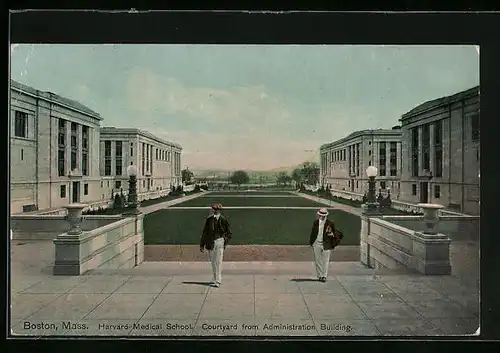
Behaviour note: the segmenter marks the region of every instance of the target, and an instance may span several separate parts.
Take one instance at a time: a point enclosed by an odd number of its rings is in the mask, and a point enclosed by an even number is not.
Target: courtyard
[[[148,261],[206,261],[206,255],[199,252],[199,241],[206,217],[210,214],[210,204],[220,202],[223,206],[223,213],[229,220],[233,234],[233,238],[224,255],[226,260],[233,261],[311,261],[311,251],[308,244],[312,223],[319,207],[326,207],[329,211],[329,217],[344,234],[341,245],[335,249],[330,261],[356,261],[359,257],[360,220],[359,216],[314,200],[304,198],[290,192],[268,191],[245,192],[223,191],[204,194],[199,197],[164,208],[159,209],[146,215],[144,220],[145,238],[145,256]]]

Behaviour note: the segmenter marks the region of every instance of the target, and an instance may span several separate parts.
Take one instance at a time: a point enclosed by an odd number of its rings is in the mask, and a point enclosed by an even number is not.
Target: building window
[[[24,160],[24,151],[22,148],[20,151],[20,159],[23,160]]]
[[[155,150],[155,154],[156,160],[159,160],[159,151],[157,147]]]
[[[104,175],[106,176],[110,176],[111,174],[111,157],[112,159],[111,150],[111,141],[107,140],[105,141],[104,142]]]
[[[352,186],[350,185],[350,181],[348,181],[348,187]]]
[[[86,184],[84,184],[84,195],[88,195],[89,186],[86,182]]]
[[[435,122],[435,133],[434,140],[435,150],[434,171],[435,177],[442,177],[443,165],[443,145],[442,132],[443,134],[442,125],[442,120]]]
[[[100,186],[102,189],[103,185],[103,181],[100,182]]]
[[[400,189],[400,182],[398,182],[397,185],[398,189]]]
[[[120,189],[121,187],[121,181],[115,181],[115,189]]]
[[[424,124],[422,128],[422,160],[423,166],[422,166],[424,170],[430,171],[430,124]]]
[[[143,180],[143,187],[144,189],[146,185],[146,181],[144,180]]]
[[[371,150],[369,150],[368,153],[369,156],[371,156]]]
[[[369,141],[368,144],[371,145],[371,141]]]
[[[369,160],[368,163],[369,166],[371,166],[371,160]]]
[[[59,147],[64,147],[66,139],[65,140],[66,134],[66,121],[62,119],[58,119],[58,143]]]
[[[359,181],[356,181],[356,188],[359,188]]]
[[[418,128],[416,127],[411,129],[412,137],[411,155],[412,165],[412,176],[414,177],[418,177],[419,173],[418,152],[419,148],[418,133]]]
[[[19,111],[15,111],[15,136],[18,137],[27,138],[27,136],[28,114],[24,112]]]
[[[480,137],[480,131],[479,118],[479,114],[476,114],[471,117],[471,135],[472,141],[476,142],[479,141]]]
[[[123,157],[123,146],[122,141],[116,141],[116,146],[115,144],[116,149],[115,154],[115,174],[116,176],[120,176],[122,175]]]
[[[390,176],[397,176],[397,142],[390,142]]]
[[[109,179],[107,182],[107,187],[109,187],[110,186]]]
[[[59,147],[58,154],[58,176],[64,176],[65,174],[65,163],[66,161],[65,156],[65,152],[64,148]]]
[[[412,184],[412,195],[415,196],[417,195],[417,186],[416,184]]]
[[[434,185],[434,198],[439,199],[440,197],[440,185]]]
[[[66,198],[66,185],[61,185],[60,188],[60,197],[62,198]]]
[[[88,156],[87,152],[82,152],[82,175],[87,176],[89,175],[88,166]]]
[[[381,181],[380,184],[380,188],[382,189],[386,189],[386,182],[385,181]]]
[[[82,126],[82,149],[84,150],[88,150],[88,144],[89,130],[88,126]]]
[[[379,175],[382,176],[386,176],[386,142],[380,142],[379,145]]]

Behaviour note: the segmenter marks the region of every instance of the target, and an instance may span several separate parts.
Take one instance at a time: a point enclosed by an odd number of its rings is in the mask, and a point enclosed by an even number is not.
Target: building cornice
[[[374,137],[384,137],[382,136],[400,137],[402,136],[401,129],[378,129],[374,130],[364,130],[356,131],[341,139],[325,144],[320,147],[320,150],[328,149],[334,147],[341,145],[355,139],[367,136]]]
[[[401,116],[399,120],[401,122],[434,110],[451,105],[462,100],[470,98],[479,95],[479,86],[475,86],[475,87],[450,95],[427,101],[417,106]]]
[[[54,95],[53,93],[40,91],[28,86],[25,87],[30,88],[36,93],[30,92],[26,89],[19,87],[12,83],[10,89],[28,96],[30,96],[36,99],[43,100],[49,103],[57,105],[76,112],[89,117],[96,119],[100,121],[104,119],[98,114],[92,114],[89,112],[84,111],[73,106],[64,103],[57,100],[51,99]],[[41,92],[48,94],[51,98],[45,97],[39,93]],[[10,81],[15,84],[22,85],[14,81]]]
[[[153,140],[159,143],[176,148],[182,151],[182,146],[176,143],[164,140],[146,131],[141,130],[136,128],[119,128],[106,126],[100,128],[100,134],[101,138],[107,135],[133,135],[142,136]]]

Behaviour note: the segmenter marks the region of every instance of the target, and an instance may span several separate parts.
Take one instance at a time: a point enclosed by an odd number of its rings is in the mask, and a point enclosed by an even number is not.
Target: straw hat
[[[320,208],[317,213],[319,217],[320,216],[328,216],[329,213],[328,212],[326,208]]]

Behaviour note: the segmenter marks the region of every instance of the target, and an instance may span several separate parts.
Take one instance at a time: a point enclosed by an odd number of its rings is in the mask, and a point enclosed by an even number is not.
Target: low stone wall
[[[406,202],[398,200],[391,199],[391,208],[408,213],[419,214],[423,214],[423,209],[416,204]],[[335,190],[331,190],[331,195],[335,197],[362,202],[363,200],[363,194],[333,189]],[[448,210],[440,210],[439,213],[444,216],[467,216],[467,215],[452,211]]]
[[[12,232],[12,238],[15,240],[51,240],[60,234],[67,232],[69,228],[69,224],[65,216],[61,215],[12,215],[10,218],[10,228]],[[116,221],[122,219],[122,215],[88,215],[83,217],[81,225],[81,230],[88,231],[101,227]]]
[[[459,241],[470,241],[477,242],[479,241],[480,223],[480,216],[463,216],[449,215],[445,213],[439,216],[439,221],[436,225],[436,232],[449,236],[452,241],[456,240]],[[414,231],[419,231],[425,228],[425,222],[422,218],[413,216],[382,216],[381,218],[389,221],[392,223]]]
[[[143,220],[144,214],[128,217],[89,231],[84,231],[77,235],[70,235],[66,233],[58,235],[53,241],[55,248],[54,275],[81,275],[90,270],[108,268],[112,269],[123,268],[132,268],[143,262],[144,258],[144,241]]]
[[[387,216],[378,218],[364,214],[360,217],[362,221],[360,239],[360,261],[365,265],[372,268],[385,268],[394,269],[405,268],[429,275],[451,275],[450,250],[450,244],[451,240],[448,236],[443,234],[429,235],[395,224],[393,218],[397,217],[399,222],[405,217],[407,222],[412,222],[417,226],[421,220],[419,216]]]
[[[345,191],[335,190],[331,190],[331,195],[334,197],[342,198],[346,199],[351,200],[362,202],[363,198],[363,195],[357,193]]]

